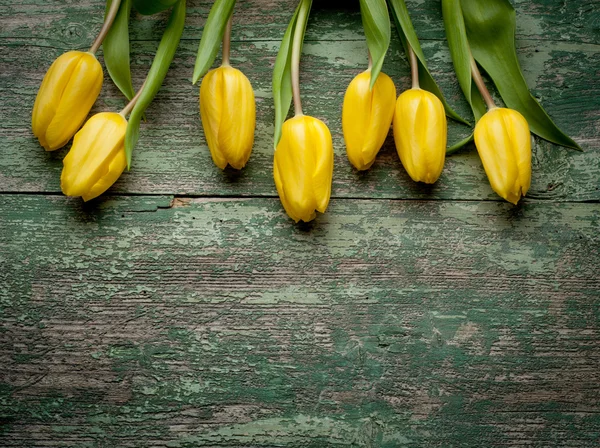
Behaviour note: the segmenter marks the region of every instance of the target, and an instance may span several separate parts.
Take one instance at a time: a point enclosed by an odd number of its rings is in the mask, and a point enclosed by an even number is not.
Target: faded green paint
[[[30,445],[34,440],[92,439],[92,446],[142,440],[168,446],[354,446],[369,447],[475,445],[512,444],[524,438],[542,446],[567,440],[574,446],[591,446],[600,428],[597,409],[598,395],[599,250],[600,208],[598,204],[526,204],[516,211],[510,204],[487,202],[333,200],[329,211],[308,228],[291,225],[276,199],[203,199],[175,200],[171,197],[110,197],[88,205],[58,196],[4,195],[0,208],[0,257],[13,270],[1,279],[8,289],[1,295],[11,376],[2,390],[8,446]]]
[[[295,0],[237,2],[232,58],[250,77],[257,93],[257,134],[253,156],[243,173],[221,172],[212,165],[198,118],[197,91],[189,82],[197,45],[211,0],[191,1],[185,36],[166,83],[149,112],[132,169],[110,191],[117,194],[87,204],[60,196],[58,179],[65,150],[49,154],[39,148],[29,130],[29,111],[45,69],[61,51],[88,46],[101,22],[102,0],[0,2],[0,88],[3,94],[0,131],[0,446],[139,447],[413,447],[482,446],[594,447],[600,437],[600,204],[600,87],[596,81],[600,57],[595,0],[540,0],[515,2],[518,15],[517,45],[527,81],[555,120],[586,149],[580,154],[539,141],[535,144],[533,182],[527,198],[518,208],[499,201],[490,189],[475,151],[451,156],[441,179],[432,189],[411,183],[400,165],[390,137],[370,172],[358,175],[345,159],[340,123],[342,93],[353,76],[365,67],[364,44],[358,9],[343,2],[315,2],[303,58],[305,109],[329,122],[335,145],[334,198],[327,213],[308,225],[293,225],[281,209],[272,181],[270,69]],[[459,113],[469,113],[455,80],[445,42],[438,1],[407,1],[434,76]],[[132,33],[134,82],[139,86],[163,25],[135,15]],[[395,34],[384,69],[401,89],[408,87],[408,67]],[[119,109],[124,102],[108,79],[95,110]],[[468,129],[451,123],[451,140]]]

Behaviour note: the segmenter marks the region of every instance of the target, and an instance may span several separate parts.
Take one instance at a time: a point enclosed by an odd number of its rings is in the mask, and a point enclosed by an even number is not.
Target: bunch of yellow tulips
[[[63,147],[74,137],[72,146],[64,159],[61,177],[61,189],[65,195],[82,197],[85,202],[100,195],[116,182],[129,163],[127,144],[134,145],[138,135],[129,135],[132,131],[126,118],[131,112],[133,121],[138,120],[146,106],[151,102],[163,80],[182,32],[185,15],[185,0],[176,0],[170,20],[157,53],[159,64],[154,63],[143,86],[121,112],[103,112],[94,115],[83,125],[102,88],[103,80],[103,68],[95,56],[119,16],[126,27],[132,0],[108,0],[105,21],[97,37],[88,52],[70,51],[57,58],[44,76],[33,107],[32,116],[32,131],[46,151],[53,151]],[[108,55],[105,50],[105,59],[108,66]]]
[[[380,73],[372,89],[370,90],[371,68],[357,75],[350,84],[344,97],[342,123],[348,158],[354,167],[359,170],[366,170],[372,165],[389,132],[390,126],[393,121],[393,133],[397,151],[401,161],[410,177],[415,181],[432,184],[437,181],[443,169],[446,151],[447,131],[445,111],[441,101],[433,94],[419,87],[418,79],[414,79],[413,88],[404,92],[396,99],[396,91],[393,81],[385,73]]]
[[[447,124],[444,106],[436,95],[420,88],[417,69],[417,58],[409,46],[413,80],[413,87],[401,94],[395,102],[396,90],[392,80],[381,72],[372,89],[369,88],[371,77],[371,68],[355,77],[349,86],[344,97],[342,123],[348,159],[357,170],[365,170],[371,167],[387,136],[392,123],[396,149],[402,164],[413,181],[433,184],[438,180],[444,167],[447,139]],[[490,109],[477,123],[474,134],[475,143],[494,192],[515,205],[526,194],[531,182],[531,139],[528,124],[524,117],[515,110],[496,107],[477,70],[474,76]]]
[[[342,111],[342,127],[348,160],[359,172],[372,166],[392,127],[397,152],[402,165],[413,181],[433,184],[440,178],[448,152],[470,140],[474,141],[492,189],[505,200],[515,204],[527,193],[531,183],[531,135],[527,118],[514,108],[497,107],[483,80],[469,46],[469,38],[474,41],[487,30],[478,20],[484,9],[471,16],[464,14],[458,0],[443,0],[442,4],[450,47],[460,84],[474,112],[476,123],[472,137],[447,151],[447,116],[465,123],[449,106],[430,74],[403,0],[359,0],[369,52],[369,67],[351,81],[345,93]],[[104,25],[89,51],[69,51],[58,58],[45,75],[33,107],[32,128],[41,145],[49,152],[63,147],[74,137],[73,144],[63,163],[61,186],[64,194],[90,200],[105,192],[131,163],[131,152],[137,141],[140,118],[158,90],[172,60],[183,29],[185,14],[185,0],[108,0]],[[334,157],[331,133],[323,120],[303,114],[300,93],[299,68],[303,39],[313,0],[300,0],[283,38],[273,73],[275,116],[273,177],[283,208],[294,221],[310,221],[326,210],[331,196]],[[232,20],[235,0],[214,0],[200,43],[193,78],[194,84],[202,78],[199,97],[200,115],[212,160],[217,167],[242,169],[249,160],[254,142],[256,107],[253,86],[241,71],[231,66],[230,57]],[[149,14],[172,7],[172,14],[145,83],[134,97],[131,85],[127,28],[132,2],[141,14]],[[119,24],[118,36],[104,53],[112,80],[131,101],[121,112],[97,113],[82,126],[101,90],[104,72],[95,55],[114,22]],[[390,21],[387,2],[394,17],[411,66],[412,87],[398,96],[393,80],[381,70],[390,39]],[[578,147],[545,116],[548,133],[538,129],[539,135],[566,146]],[[542,109],[532,98],[523,110],[537,125]],[[494,73],[494,60],[480,52],[478,56],[488,64],[486,71]],[[469,29],[480,27],[478,35],[466,36],[464,20],[470,20]],[[219,67],[210,69],[222,42],[222,61]],[[114,70],[113,60],[126,60],[126,70]],[[506,0],[480,0],[505,7]],[[295,116],[286,120],[293,99]],[[482,101],[473,101],[477,91]],[[113,45],[126,40],[128,45]],[[478,91],[471,89],[473,81]]]
[[[103,82],[103,70],[95,54],[113,22],[120,3],[115,0],[100,34],[88,52],[70,51],[56,59],[44,77],[35,101],[32,114],[32,131],[46,151],[54,151],[66,145],[81,127],[100,93]],[[70,151],[64,160],[64,166],[61,178],[61,186],[64,193],[70,196],[81,196],[86,201],[99,195],[115,182],[126,167],[123,143],[126,127],[126,121],[123,115],[106,113],[95,115],[77,135]]]

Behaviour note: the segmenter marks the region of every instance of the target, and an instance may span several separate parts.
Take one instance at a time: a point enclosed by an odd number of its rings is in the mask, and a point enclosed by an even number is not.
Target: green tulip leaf
[[[425,57],[422,50],[411,20],[404,0],[389,0],[393,17],[396,25],[397,30],[406,52],[408,56],[408,45],[410,45],[417,56],[419,81],[421,88],[430,92],[437,96],[443,104],[447,116],[455,120],[464,124],[469,125],[469,123],[454,111],[448,103],[440,89],[433,78],[428,68]]]
[[[129,32],[128,27],[131,8],[131,0],[123,0],[120,6],[114,22],[102,44],[104,61],[109,74],[114,83],[129,101],[135,94],[132,82],[130,67],[130,53]],[[112,0],[107,0],[106,11],[109,10]]]
[[[221,44],[223,38],[227,23],[233,12],[235,4],[235,0],[216,0],[211,9],[207,20],[203,30],[199,46],[193,74],[193,84],[197,83],[199,79],[207,73],[213,64]]]
[[[484,103],[482,110],[477,106],[481,103],[474,104],[473,100],[479,93],[477,89],[473,86],[471,74],[471,52],[467,38],[465,28],[460,2],[460,0],[442,0],[442,10],[447,39],[456,75],[463,93],[473,112],[476,122],[487,111]]]
[[[559,129],[539,103],[531,94],[527,85],[517,58],[515,42],[516,18],[515,10],[508,0],[461,0],[462,10],[467,37],[475,60],[482,66],[494,83],[507,107],[517,110],[526,118],[533,133],[553,143],[574,149],[582,150],[579,145]]]
[[[160,88],[168,71],[170,65],[173,59],[181,37],[184,27],[186,12],[186,0],[179,0],[174,6],[165,30],[138,100],[135,105],[129,118],[125,140],[125,148],[127,159],[128,168],[130,167],[133,150],[137,143],[139,136],[139,130],[140,122],[144,112],[156,95]]]
[[[368,48],[372,59],[372,63],[370,87],[372,89],[382,68],[383,63],[390,44],[391,34],[391,28],[387,5],[385,0],[360,0],[360,8],[363,26]]]
[[[274,147],[276,147],[280,140],[282,127],[291,105],[293,95],[292,90],[291,68],[292,52],[293,47],[292,42],[295,31],[299,25],[304,29],[302,36],[304,36],[309,13],[312,4],[312,0],[301,0],[291,19],[281,42],[280,48],[274,66],[272,82],[272,88],[274,101],[275,113]],[[303,9],[307,12],[302,16],[306,19],[303,23],[299,23],[298,16]]]
[[[446,155],[449,155],[453,154],[457,152],[462,148],[469,143],[473,142],[474,138],[474,134],[472,132],[470,135],[449,147],[448,147],[446,151]]]
[[[134,7],[140,14],[145,15],[151,15],[168,9],[174,5],[179,0],[133,0]]]

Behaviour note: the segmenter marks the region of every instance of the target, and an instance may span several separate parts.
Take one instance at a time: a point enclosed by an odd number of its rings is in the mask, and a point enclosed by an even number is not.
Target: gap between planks
[[[119,197],[153,197],[157,198],[172,197],[173,201],[190,199],[227,200],[274,199],[279,199],[278,195],[231,195],[225,194],[219,195],[209,194],[194,193],[187,194],[165,193],[119,192],[107,193],[100,198]],[[330,199],[338,201],[344,200],[357,201],[382,201],[405,202],[437,202],[460,203],[505,203],[506,201],[500,197],[496,198],[468,199],[428,198],[397,198],[375,197],[345,196],[338,196],[332,195]],[[590,199],[558,201],[551,199],[526,198],[526,202],[521,202],[513,208],[518,208],[526,203],[533,204],[599,204],[600,200],[596,199]],[[61,192],[53,191],[1,191],[0,196],[32,196],[65,197]]]

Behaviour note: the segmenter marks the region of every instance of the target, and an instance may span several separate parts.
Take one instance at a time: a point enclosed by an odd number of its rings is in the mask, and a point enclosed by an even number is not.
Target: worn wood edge
[[[41,0],[22,2],[2,0],[0,7],[5,8],[5,13],[0,16],[3,25],[0,32],[0,38],[30,37],[39,38],[49,37],[56,42],[67,42],[73,47],[88,46],[100,27],[104,5],[101,0],[84,0],[74,4],[56,0]],[[560,0],[512,0],[517,13],[517,39],[539,38],[583,43],[600,44],[600,38],[594,25],[594,0],[580,0],[567,6]],[[239,40],[280,40],[296,5],[295,0],[280,0],[268,3],[263,0],[248,0],[237,5],[234,20],[233,38]],[[363,34],[358,4],[352,5],[345,1],[331,1],[314,3],[306,39],[311,41],[355,39],[357,34]],[[441,9],[438,3],[407,0],[407,5],[417,32],[422,40],[443,39],[444,33]],[[189,1],[188,6],[188,16],[184,38],[198,42],[212,2],[208,1]],[[131,35],[134,40],[154,40],[156,17],[145,17],[134,14],[134,24]],[[157,16],[165,23],[167,13]],[[31,22],[31,16],[40,17],[39,21]],[[59,33],[48,31],[58,29]]]

